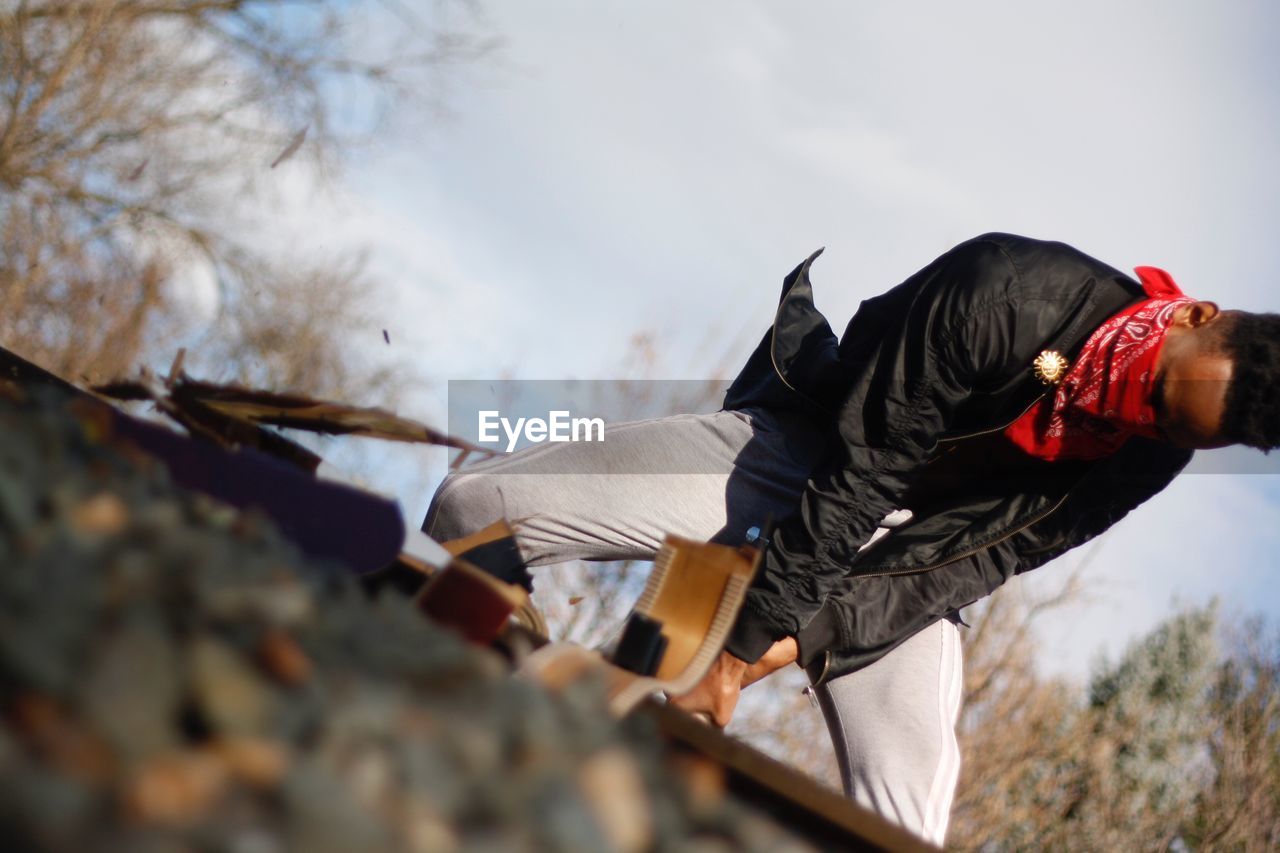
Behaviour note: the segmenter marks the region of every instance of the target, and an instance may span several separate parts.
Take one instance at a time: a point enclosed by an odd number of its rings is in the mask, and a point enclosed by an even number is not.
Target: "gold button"
[[[1041,352],[1033,362],[1033,371],[1035,376],[1044,384],[1053,386],[1059,384],[1065,376],[1069,368],[1069,362],[1062,354],[1056,351],[1045,350]]]

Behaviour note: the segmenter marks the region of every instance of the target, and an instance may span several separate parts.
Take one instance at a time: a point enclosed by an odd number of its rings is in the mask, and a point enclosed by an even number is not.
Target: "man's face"
[[[1229,358],[1217,352],[1212,340],[1213,324],[1223,316],[1214,303],[1198,302],[1179,308],[1175,313],[1157,362],[1153,404],[1156,416],[1156,428],[1164,440],[1176,446],[1195,449],[1222,447],[1232,443],[1220,437],[1227,390],[1232,374],[1232,363]]]

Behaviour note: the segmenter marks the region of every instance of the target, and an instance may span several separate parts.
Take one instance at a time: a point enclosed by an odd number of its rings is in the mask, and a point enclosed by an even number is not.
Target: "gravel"
[[[160,464],[103,442],[94,418],[76,417],[60,395],[0,386],[0,834],[15,849],[130,851],[427,851],[807,849],[777,825],[747,810],[722,791],[692,795],[645,719],[610,721],[598,685],[587,683],[555,696],[509,676],[506,661],[427,622],[393,589],[371,598],[341,569],[308,561],[262,517],[241,513],[173,487]]]

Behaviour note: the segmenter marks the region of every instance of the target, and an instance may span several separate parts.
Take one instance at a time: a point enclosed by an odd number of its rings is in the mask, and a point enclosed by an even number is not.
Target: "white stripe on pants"
[[[961,701],[962,659],[958,630],[950,621],[941,620],[919,632],[890,653],[864,669],[834,679],[814,689],[831,735],[845,791],[856,801],[941,846],[944,840],[961,760],[955,730]]]

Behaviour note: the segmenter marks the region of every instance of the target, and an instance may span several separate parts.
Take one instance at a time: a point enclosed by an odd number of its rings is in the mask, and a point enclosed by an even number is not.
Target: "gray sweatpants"
[[[652,559],[667,533],[740,545],[748,527],[793,513],[810,472],[822,456],[825,437],[806,420],[759,409],[685,415],[609,426],[603,442],[545,443],[477,464],[446,477],[433,500],[422,529],[438,541],[467,534],[503,516],[514,522],[521,553],[532,566],[572,560]],[[846,793],[856,801],[941,846],[959,770],[959,753],[954,731],[960,705],[962,664],[958,631],[946,620],[934,623],[872,665],[814,689],[830,732]]]

